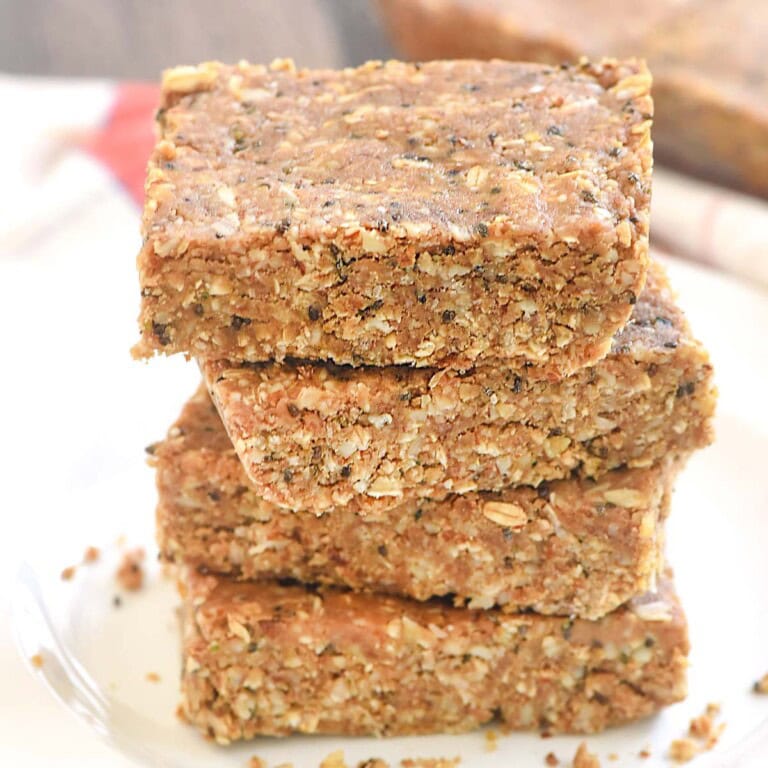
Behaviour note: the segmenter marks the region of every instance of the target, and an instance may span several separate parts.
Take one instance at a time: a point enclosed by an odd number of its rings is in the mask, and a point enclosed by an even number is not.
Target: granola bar
[[[513,60],[534,61],[557,65],[563,62],[576,61],[583,55],[640,55],[638,41],[665,21],[673,9],[690,4],[690,0],[646,0],[640,5],[627,0],[481,0],[378,0],[384,21],[398,47],[409,59],[420,60],[455,58],[488,59],[497,57]],[[631,24],[626,23],[631,13]]]
[[[660,106],[654,129],[662,159],[690,171],[768,197],[768,69],[765,56],[765,42],[768,35],[768,5],[747,0],[696,0],[695,3],[684,4],[658,28],[647,34],[639,48],[654,64],[654,96]]]
[[[768,30],[766,5],[749,0],[648,0],[642,3],[614,0],[422,0],[378,0],[397,46],[410,58],[421,59],[454,57],[519,59],[557,64],[587,55],[641,56],[647,59],[654,76],[653,96],[655,103],[654,138],[656,158],[714,180],[768,196],[768,69],[765,62],[765,41]]]
[[[184,601],[182,708],[187,719],[220,744],[264,734],[282,735],[294,732],[385,735],[467,731],[498,717],[503,726],[514,729],[540,729],[552,732],[591,732],[644,717],[684,697],[688,643],[685,619],[669,583],[597,621],[454,608],[439,602],[420,603],[400,598],[263,582],[240,582],[189,571],[182,578]]]
[[[478,608],[500,606],[505,611],[532,609],[540,613],[598,618],[651,587],[663,562],[663,526],[677,466],[670,461],[650,468],[612,471],[598,482],[573,478],[535,489],[520,487],[493,493],[454,495],[442,501],[410,499],[383,513],[360,516],[351,505],[343,505],[320,516],[294,514],[265,501],[250,484],[205,390],[201,389],[186,405],[165,440],[152,447],[152,464],[156,467],[158,492],[157,537],[162,558],[248,579],[291,578],[307,583],[321,583],[377,592],[388,592],[422,600],[452,594],[454,604]]]
[[[446,61],[417,65],[391,61],[338,71],[296,71],[289,61],[268,66],[205,64],[165,72],[159,122],[160,138],[149,164],[142,247],[138,260],[142,296],[140,340],[135,355],[180,351],[203,358],[257,361],[298,357],[346,364],[436,366],[463,369],[480,362],[534,363],[559,377],[604,356],[614,334],[626,321],[645,280],[651,163],[649,74],[641,62],[607,60],[562,68],[507,62]]]
[[[597,477],[618,466],[647,467],[671,454],[688,452],[710,442],[714,395],[711,366],[704,348],[693,338],[660,266],[654,263],[628,325],[617,334],[607,358],[562,380],[551,382],[536,368],[481,367],[468,372],[398,367],[353,369],[322,364],[234,364],[224,361],[207,361],[201,365],[213,399],[256,491],[270,502],[290,509],[320,512],[355,501],[361,511],[389,508],[415,496],[436,498],[478,490],[499,490],[512,485],[533,485],[570,476]]]

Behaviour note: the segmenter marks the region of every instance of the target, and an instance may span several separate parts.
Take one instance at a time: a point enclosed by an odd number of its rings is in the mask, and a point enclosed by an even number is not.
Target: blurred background
[[[384,35],[374,3],[363,0],[180,0],[0,0],[0,72],[63,76],[89,76],[156,80],[161,69],[180,63],[195,63],[205,59],[267,61],[277,57],[294,57],[301,65],[311,67],[335,67],[360,63],[368,59],[389,57],[394,53]]]

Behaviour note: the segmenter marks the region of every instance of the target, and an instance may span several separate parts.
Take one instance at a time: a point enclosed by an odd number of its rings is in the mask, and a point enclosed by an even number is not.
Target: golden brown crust
[[[598,477],[619,466],[648,467],[670,454],[686,453],[709,443],[715,399],[707,353],[693,338],[659,265],[654,264],[629,324],[615,337],[611,352],[604,360],[561,381],[548,382],[537,369],[480,368],[464,373],[407,368],[357,369],[311,364],[234,365],[220,360],[202,363],[204,376],[234,445],[257,492],[270,502],[295,510],[320,511],[354,503],[361,514],[386,509],[416,497],[438,498],[474,490],[497,490],[520,484],[533,485],[570,476]]]
[[[598,483],[585,480],[564,480],[539,489],[515,488],[492,494],[467,493],[438,502],[427,499],[407,501],[385,512],[361,516],[346,504],[317,517],[283,510],[263,500],[250,484],[206,392],[202,389],[187,403],[167,439],[151,448],[158,486],[157,534],[161,555],[166,561],[190,562],[202,568],[247,579],[292,578],[307,583],[323,583],[361,590],[399,594],[422,600],[435,596],[454,595],[454,604],[484,609],[498,604],[506,611],[532,609],[538,612],[598,618],[651,587],[663,562],[663,520],[678,467],[671,461],[651,468],[610,472]]]
[[[180,351],[206,358],[262,360],[292,356],[354,364],[468,367],[479,360],[534,361],[560,376],[602,356],[611,336],[626,320],[645,279],[651,162],[649,74],[641,63],[606,61],[563,68],[501,62],[370,63],[356,70],[295,72],[290,65],[228,67],[213,63],[166,72],[161,122],[162,136],[150,162],[139,267],[142,290],[142,339],[137,354]]]
[[[183,709],[188,719],[221,743],[262,734],[312,733],[381,734],[453,732],[471,729],[498,716],[507,728],[576,732],[591,732],[648,715],[684,697],[688,641],[684,616],[667,582],[659,592],[596,622],[451,608],[439,603],[419,603],[396,598],[265,583],[237,582],[190,572],[183,579],[185,602]]]

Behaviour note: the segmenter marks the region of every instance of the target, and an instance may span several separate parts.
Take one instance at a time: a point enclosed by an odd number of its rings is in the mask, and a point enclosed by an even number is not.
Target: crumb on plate
[[[754,682],[753,687],[753,692],[760,694],[768,694],[768,672],[761,677],[761,678]]]
[[[148,672],[145,677],[148,682],[158,683],[162,680],[159,674],[155,672]]]
[[[726,726],[725,722],[716,724],[715,720],[720,713],[721,709],[719,704],[711,702],[707,705],[704,713],[696,717],[692,718],[689,725],[688,736],[703,742],[703,750],[710,750],[715,747]],[[701,745],[698,749],[702,749]]]
[[[706,714],[703,714],[691,719],[689,726],[689,736],[699,739],[706,739],[711,735],[714,725],[711,717]]]
[[[75,575],[76,571],[76,566],[68,566],[62,570],[61,575],[61,579],[65,581],[69,581],[73,579]]]
[[[573,758],[572,768],[601,768],[600,762],[596,755],[588,751],[586,742],[582,742],[579,746]]]
[[[43,668],[44,661],[43,657],[39,652],[30,657],[30,662],[34,668],[39,669]]]
[[[144,549],[138,548],[124,553],[119,567],[116,574],[116,578],[121,587],[129,591],[138,591],[143,585],[143,570],[141,564],[145,557]]]
[[[347,764],[344,758],[344,752],[341,750],[336,750],[325,757],[320,764],[320,768],[348,768]]]
[[[699,753],[700,749],[696,743],[691,738],[674,739],[670,745],[669,753],[669,757],[676,762],[681,763],[689,762]]]
[[[252,756],[248,762],[248,768],[267,768],[267,764],[265,760],[257,756]]]
[[[487,730],[485,733],[485,750],[488,752],[493,752],[497,750],[498,746],[498,736],[495,730]]]
[[[550,768],[556,768],[559,764],[559,760],[553,752],[549,752],[545,757],[544,761],[546,766]]]
[[[83,557],[83,563],[89,564],[94,563],[98,561],[100,557],[100,551],[97,547],[93,546],[88,546],[85,551]]]

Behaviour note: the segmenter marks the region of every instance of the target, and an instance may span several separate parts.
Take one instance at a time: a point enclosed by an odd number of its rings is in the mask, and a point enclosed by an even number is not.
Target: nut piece
[[[672,620],[672,609],[668,602],[662,599],[654,599],[645,601],[641,599],[632,601],[629,605],[630,609],[634,612],[637,617],[644,621],[653,621],[666,622]]]
[[[467,173],[467,185],[472,188],[478,188],[485,182],[488,177],[489,173],[487,169],[479,165],[476,165],[471,167]]]
[[[206,90],[212,86],[216,79],[218,70],[214,63],[209,62],[194,66],[180,66],[164,71],[162,79],[162,92],[190,93],[196,91]]]
[[[753,689],[755,693],[762,694],[768,694],[768,673],[767,673],[754,683]]]
[[[483,513],[485,517],[501,526],[513,528],[520,528],[526,525],[528,521],[527,515],[520,505],[513,503],[494,501],[486,503],[483,508]]]
[[[402,495],[402,486],[391,478],[380,476],[375,479],[367,489],[366,493],[373,498],[390,497],[398,497]]]
[[[625,488],[607,490],[604,494],[605,500],[610,503],[623,508],[637,508],[642,506],[647,500],[644,494],[634,489]]]

